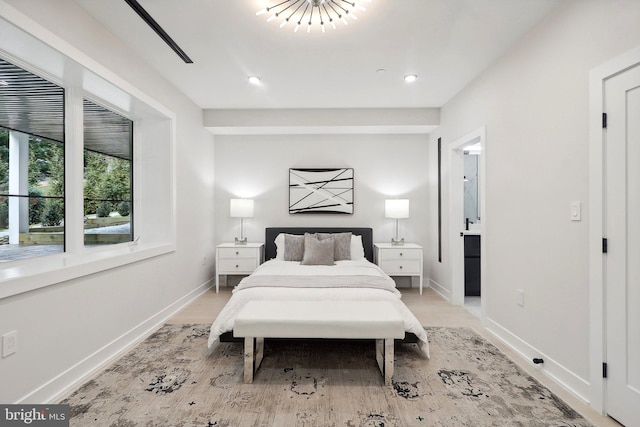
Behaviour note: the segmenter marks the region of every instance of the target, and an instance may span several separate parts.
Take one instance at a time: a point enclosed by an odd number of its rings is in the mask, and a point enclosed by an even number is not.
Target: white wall
[[[628,0],[586,1],[566,1],[482,75],[442,108],[440,128],[432,136],[429,155],[431,170],[436,166],[435,140],[440,135],[443,140],[443,155],[447,155],[447,144],[482,126],[486,127],[486,216],[481,219],[485,223],[487,251],[482,255],[487,258],[486,286],[488,326],[505,337],[528,356],[545,355],[545,368],[588,401],[589,366],[588,247],[588,119],[589,71],[600,64],[640,44],[640,2]],[[443,264],[431,261],[431,277],[450,290],[449,262],[445,259]],[[583,201],[582,222],[570,222],[570,205],[571,201]],[[516,304],[516,289],[525,291],[525,306]],[[448,191],[445,186],[443,205],[448,205]],[[446,156],[444,182],[448,182]],[[435,191],[429,205],[435,206]],[[433,232],[430,246],[436,242]],[[435,177],[430,175],[431,187]]]
[[[255,198],[255,217],[245,220],[245,233],[250,241],[264,242],[264,227],[275,226],[360,226],[373,228],[375,241],[388,242],[393,237],[395,221],[384,217],[384,199],[399,197],[410,199],[410,218],[400,221],[400,234],[408,241],[424,245],[427,241],[427,155],[428,135],[254,135],[250,136],[215,136],[215,203],[216,243],[229,242],[239,235],[240,219],[229,217],[229,198],[246,197]],[[349,167],[354,168],[354,215],[292,215],[288,214],[289,198],[289,168]]]
[[[13,330],[18,331],[18,352],[0,360],[0,402],[10,403],[24,400],[35,403],[47,401],[105,357],[117,350],[177,308],[176,302],[211,280],[214,255],[213,195],[213,137],[203,127],[201,110],[144,63],[72,2],[41,0],[4,2],[0,0],[0,14],[14,7],[37,22],[23,21],[30,32],[40,32],[44,27],[63,39],[51,41],[56,49],[72,51],[78,49],[176,113],[176,149],[177,249],[172,253],[0,300],[0,335]]]

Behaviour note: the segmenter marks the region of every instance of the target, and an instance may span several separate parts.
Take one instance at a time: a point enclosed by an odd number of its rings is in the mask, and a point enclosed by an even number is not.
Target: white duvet
[[[333,266],[316,266],[302,265],[298,262],[292,261],[270,260],[259,266],[252,275],[244,279],[236,286],[230,299],[211,326],[208,347],[212,349],[219,344],[219,338],[222,333],[233,330],[235,317],[247,302],[254,300],[267,300],[294,301],[306,300],[375,301],[390,301],[403,317],[406,331],[415,334],[419,341],[418,345],[424,355],[429,358],[429,347],[426,332],[418,320],[402,301],[400,292],[396,289],[394,281],[376,265],[362,258],[362,260],[339,261]],[[367,278],[371,278],[374,287],[367,286]]]

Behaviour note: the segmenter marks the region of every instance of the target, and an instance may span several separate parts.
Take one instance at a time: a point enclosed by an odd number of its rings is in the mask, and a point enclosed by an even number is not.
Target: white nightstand
[[[226,284],[226,275],[249,275],[263,262],[263,252],[264,244],[260,243],[248,243],[245,245],[236,245],[233,243],[224,243],[217,246],[216,253],[216,293],[219,293],[220,276],[224,275]]]
[[[419,289],[421,295],[423,291],[423,248],[417,244],[409,243],[400,246],[389,243],[374,243],[374,261],[384,272],[390,276],[419,276]]]

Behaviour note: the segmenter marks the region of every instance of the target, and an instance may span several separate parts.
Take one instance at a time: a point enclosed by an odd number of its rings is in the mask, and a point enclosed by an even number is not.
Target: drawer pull
[[[237,268],[239,268],[239,265],[234,266]]]
[[[403,269],[403,266],[401,265],[398,267],[401,269]]]
[[[403,256],[403,253],[400,253],[400,256]]]
[[[237,251],[234,253],[237,255],[239,255],[239,252]]]

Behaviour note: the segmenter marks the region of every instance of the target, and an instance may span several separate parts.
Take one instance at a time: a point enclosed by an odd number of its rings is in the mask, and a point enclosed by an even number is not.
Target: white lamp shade
[[[385,217],[397,219],[402,218],[409,218],[409,199],[386,199],[385,202]]]
[[[254,213],[254,199],[230,199],[230,217],[248,218],[253,217]]]

